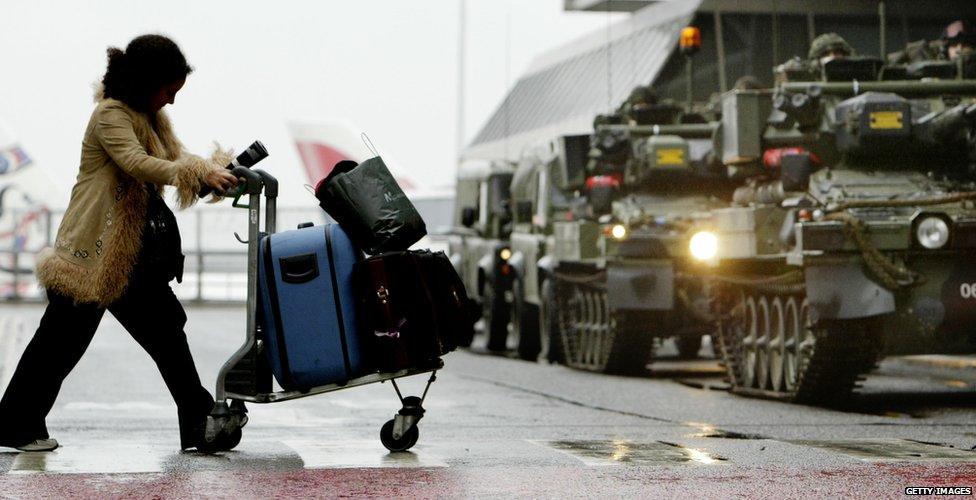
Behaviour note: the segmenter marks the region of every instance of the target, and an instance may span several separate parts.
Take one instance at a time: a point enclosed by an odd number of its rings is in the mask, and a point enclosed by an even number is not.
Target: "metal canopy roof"
[[[569,11],[597,11],[632,12],[638,10],[660,0],[564,0],[564,10]]]
[[[877,13],[879,0],[704,0],[699,9],[703,12],[713,12],[717,10],[725,12],[754,13],[807,14],[851,16],[866,15],[873,15]],[[961,18],[972,17],[976,12],[976,3],[971,0],[884,0],[891,15],[909,14],[912,18],[942,18],[947,20],[947,9],[953,13],[950,17]],[[665,3],[680,3],[686,0],[564,0],[564,10],[573,11],[604,12],[608,10],[616,12],[632,12],[654,4]]]
[[[566,10],[630,10],[640,8],[629,18],[538,56],[529,69],[515,84],[503,102],[463,152],[462,158],[508,159],[515,162],[526,147],[561,135],[590,133],[595,115],[610,112],[623,102],[636,85],[653,83],[676,47],[680,29],[691,22],[695,13],[775,13],[781,15],[801,15],[828,19],[840,17],[874,19],[877,14],[878,0],[564,0]],[[890,25],[899,22],[905,26],[912,20],[942,20],[976,17],[976,0],[886,0]]]
[[[680,29],[689,23],[702,0],[692,0],[684,2],[664,2],[647,8],[622,21],[537,57],[526,74],[519,79],[501,105],[462,154],[464,158],[518,159],[525,146],[563,134],[589,133],[595,115],[612,111],[625,99],[636,85],[652,82],[676,47]]]

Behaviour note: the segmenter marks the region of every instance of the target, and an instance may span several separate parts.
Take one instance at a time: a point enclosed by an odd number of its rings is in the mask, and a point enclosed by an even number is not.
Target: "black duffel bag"
[[[376,156],[358,164],[352,161],[340,161],[330,173],[316,188],[315,195],[323,209],[340,224],[356,245],[371,255],[387,252],[405,250],[427,234],[425,222],[400,187],[380,156]]]
[[[461,279],[444,253],[424,250],[386,253],[368,258],[355,264],[354,276],[361,317],[360,324],[364,342],[374,366],[380,371],[388,372],[423,366],[458,347],[459,340],[473,336],[473,318],[469,299]]]

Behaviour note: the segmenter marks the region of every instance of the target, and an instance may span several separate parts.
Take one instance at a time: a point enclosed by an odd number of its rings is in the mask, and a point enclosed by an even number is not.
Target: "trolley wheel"
[[[399,439],[394,439],[393,435],[394,425],[394,420],[391,419],[384,424],[380,432],[381,443],[391,452],[402,452],[408,450],[416,444],[419,438],[419,431],[417,426],[413,426]]]
[[[198,447],[199,451],[210,454],[215,453],[229,451],[235,448],[240,442],[242,438],[242,428],[238,428],[229,434],[220,434],[214,442],[207,442],[204,440]]]

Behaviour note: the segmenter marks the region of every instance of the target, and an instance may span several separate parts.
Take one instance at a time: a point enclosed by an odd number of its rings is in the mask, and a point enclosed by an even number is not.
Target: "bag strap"
[[[333,293],[333,303],[335,308],[336,316],[339,328],[340,340],[344,364],[347,376],[347,380],[353,376],[348,344],[347,343],[347,333],[343,313],[343,303],[341,299],[337,277],[337,271],[335,263],[335,258],[332,235],[332,230],[335,226],[326,224],[324,228],[326,248],[330,270],[330,276]]]
[[[365,132],[361,132],[361,137],[366,147],[372,152],[374,156],[380,156],[377,150],[368,136]]]
[[[374,335],[379,336],[383,335],[391,337],[398,338],[403,324],[395,324],[395,320],[393,312],[390,291],[387,287],[390,283],[386,267],[386,260],[382,257],[371,259],[369,266],[370,273],[373,278],[373,290],[370,291],[376,294],[377,303],[381,311],[383,322],[390,331],[385,332],[373,331]]]

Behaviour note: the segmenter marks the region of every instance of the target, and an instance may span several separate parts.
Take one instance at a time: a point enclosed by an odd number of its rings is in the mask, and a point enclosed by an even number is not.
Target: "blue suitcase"
[[[353,268],[361,254],[341,228],[335,224],[309,227],[273,234],[262,239],[259,251],[259,272],[260,306],[266,351],[275,377],[283,389],[306,391],[314,387],[344,382],[365,373],[358,335],[352,277]]]

